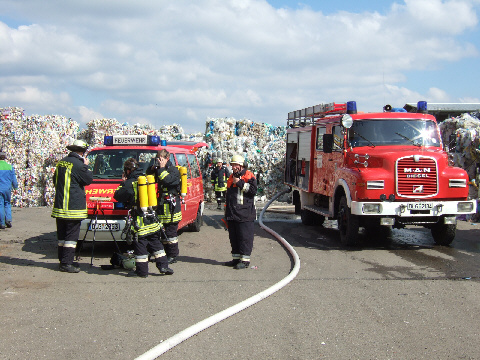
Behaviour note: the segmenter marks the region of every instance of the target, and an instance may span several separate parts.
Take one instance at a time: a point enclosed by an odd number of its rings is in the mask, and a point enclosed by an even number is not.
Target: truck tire
[[[340,200],[339,206],[339,210],[337,216],[338,228],[340,232],[340,239],[343,245],[349,246],[353,246],[357,244],[358,240],[359,224],[359,220],[358,216],[351,214],[350,209],[347,204],[347,200],[344,195]]]
[[[307,226],[311,226],[315,224],[316,214],[308,210],[303,209],[302,211],[301,209],[301,218],[302,224]]]
[[[431,228],[431,233],[434,240],[436,244],[444,246],[450,245],[454,239],[456,234],[456,224],[450,224],[436,223]]]
[[[199,205],[196,218],[194,222],[190,224],[190,230],[194,232],[199,232],[201,227],[203,224],[203,218],[201,212],[201,208]]]
[[[315,214],[315,225],[317,226],[321,226],[323,225],[325,220],[325,216],[319,214]]]

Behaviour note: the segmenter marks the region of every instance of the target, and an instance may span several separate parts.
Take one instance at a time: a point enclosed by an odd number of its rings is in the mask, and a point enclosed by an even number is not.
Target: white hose
[[[300,267],[300,260],[296,252],[290,244],[282,237],[274,231],[264,225],[262,219],[266,209],[272,202],[285,193],[289,191],[289,188],[276,194],[266,205],[260,214],[259,221],[260,226],[275,237],[284,245],[294,258],[294,266],[288,276],[283,279],[269,288],[235,305],[209,317],[167,339],[145,353],[135,359],[140,360],[155,359],[177,345],[190,337],[227,318],[266,298],[282,288],[295,278],[299,271]]]

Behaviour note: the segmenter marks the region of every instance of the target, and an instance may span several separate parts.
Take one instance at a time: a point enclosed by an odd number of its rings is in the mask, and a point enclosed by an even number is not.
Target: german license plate
[[[109,231],[109,227],[112,231],[120,231],[120,225],[117,223],[99,223],[95,224],[91,224],[89,230],[104,231]]]
[[[431,203],[411,203],[407,204],[407,209],[410,210],[429,210],[433,209],[433,204]]]

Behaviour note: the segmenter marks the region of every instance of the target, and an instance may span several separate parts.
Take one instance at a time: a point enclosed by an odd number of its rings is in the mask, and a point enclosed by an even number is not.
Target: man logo
[[[417,186],[413,186],[413,193],[423,193],[424,189],[423,191],[423,185],[419,185]]]

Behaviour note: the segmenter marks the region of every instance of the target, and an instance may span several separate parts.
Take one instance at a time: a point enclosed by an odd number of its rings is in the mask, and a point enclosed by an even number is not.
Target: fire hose
[[[264,225],[263,220],[263,216],[268,206],[280,196],[290,191],[290,187],[276,194],[266,205],[262,210],[259,219],[259,223],[261,227],[275,237],[290,253],[294,260],[294,265],[289,274],[283,279],[277,283],[263,291],[235,305],[209,317],[189,327],[164,341],[143,354],[136,358],[136,360],[144,360],[155,359],[185,340],[206,329],[262,300],[276,292],[292,281],[296,276],[300,269],[300,260],[295,250],[286,240],[273,230]]]

